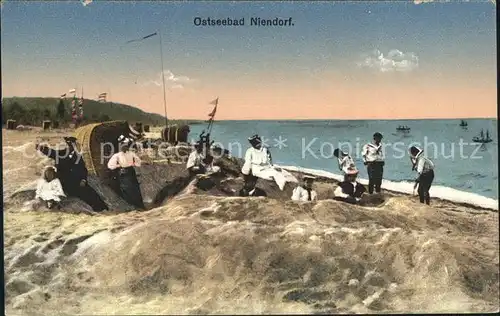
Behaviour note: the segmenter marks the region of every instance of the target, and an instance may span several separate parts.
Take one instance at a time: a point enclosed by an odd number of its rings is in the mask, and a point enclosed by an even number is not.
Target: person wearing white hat
[[[292,195],[291,199],[294,201],[317,201],[317,195],[316,191],[312,189],[313,183],[316,178],[314,176],[304,175],[302,178],[301,184],[294,189]]]
[[[131,140],[122,135],[118,139],[120,146],[120,152],[114,154],[109,160],[107,165],[110,170],[117,170],[118,172],[119,185],[122,197],[130,204],[135,206],[140,209],[145,209],[140,187],[134,167],[141,167],[141,160],[134,151],[130,151]]]
[[[337,148],[338,149],[335,149],[333,153],[336,158],[337,158],[338,162],[339,168],[346,176],[348,173],[357,172],[357,169],[355,165],[354,161],[348,153],[344,152]]]
[[[266,180],[274,180],[280,189],[283,190],[287,182],[298,182],[296,178],[288,172],[280,168],[276,168],[272,163],[272,158],[268,148],[262,146],[262,140],[258,135],[254,135],[248,139],[251,145],[247,150],[245,154],[244,163],[241,172],[246,176],[251,174],[259,178]]]
[[[334,192],[334,199],[337,200],[349,203],[354,204],[358,203],[361,199],[362,195],[366,192],[366,188],[356,180],[358,172],[353,170],[349,170],[349,173],[346,174],[344,181],[339,183],[338,186]]]
[[[56,176],[56,168],[51,166],[47,166],[42,173],[42,177],[38,180],[35,198],[36,199],[43,202],[47,208],[51,209],[55,207],[60,208],[59,204],[62,198],[66,196],[64,192],[60,181]]]
[[[186,163],[186,167],[191,175],[220,172],[220,167],[213,165],[213,159],[208,160],[206,156],[203,152],[203,142],[198,142],[194,144],[194,149],[190,154]],[[209,157],[212,158],[214,157]]]

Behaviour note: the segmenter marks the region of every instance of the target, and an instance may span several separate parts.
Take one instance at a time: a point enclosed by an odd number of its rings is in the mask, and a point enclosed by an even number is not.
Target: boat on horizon
[[[465,120],[461,120],[461,122],[459,126],[463,127],[467,127],[468,125],[468,124]]]
[[[489,132],[490,131],[486,131],[486,135],[485,137],[484,130],[482,129],[480,134],[477,136],[473,137],[473,142],[480,143],[489,143],[493,141],[490,137]]]
[[[406,126],[401,126],[401,125],[399,126],[395,129],[399,132],[409,132],[411,130],[410,127]]]

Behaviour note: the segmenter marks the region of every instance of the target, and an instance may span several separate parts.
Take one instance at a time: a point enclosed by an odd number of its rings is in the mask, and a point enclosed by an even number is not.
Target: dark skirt
[[[119,185],[121,193],[122,198],[130,204],[135,206],[140,209],[145,209],[141,192],[140,187],[134,167],[120,168],[118,177],[119,179]]]

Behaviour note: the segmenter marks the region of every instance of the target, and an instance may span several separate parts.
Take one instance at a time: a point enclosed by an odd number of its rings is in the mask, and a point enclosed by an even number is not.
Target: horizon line
[[[324,120],[333,121],[370,121],[379,120],[386,121],[409,120],[455,120],[459,119],[478,120],[491,119],[498,120],[498,117],[491,116],[493,117],[440,117],[418,118],[403,117],[393,118],[322,118],[276,118],[268,119],[270,118],[262,119],[257,118],[243,119],[225,119],[213,120],[216,121],[326,121]],[[141,108],[133,105],[119,102],[107,101],[102,104],[113,103],[123,105],[135,108],[145,113],[149,114],[158,115],[165,119],[165,115],[155,112],[148,112]],[[60,97],[48,96],[2,96],[2,100],[9,98],[22,98],[26,99],[31,98],[54,99],[61,99]],[[167,116],[167,120],[178,120],[207,122],[207,119],[197,118],[170,118]],[[89,100],[97,102],[99,100],[83,98],[85,100]],[[62,99],[72,99],[70,97]]]

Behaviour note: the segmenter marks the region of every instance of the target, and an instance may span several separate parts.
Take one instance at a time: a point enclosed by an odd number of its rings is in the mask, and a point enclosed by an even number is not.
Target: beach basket
[[[118,138],[121,134],[127,136],[130,132],[130,127],[127,121],[111,121],[99,123],[89,124],[78,128],[75,132],[75,136],[79,147],[79,151],[81,152],[89,174],[97,176],[101,179],[106,180],[110,179],[111,173],[107,168],[107,164],[112,155],[118,151]]]
[[[51,121],[49,120],[44,120],[42,125],[43,127],[44,132],[45,130],[49,130],[51,127]]]
[[[173,126],[168,126],[162,129],[161,136],[162,136],[162,140],[166,142],[176,144],[180,142],[187,143],[188,141],[188,137],[190,130],[190,129],[189,125],[171,125]]]
[[[16,126],[16,120],[12,120],[11,119],[7,120],[7,129],[10,130],[15,130]]]

